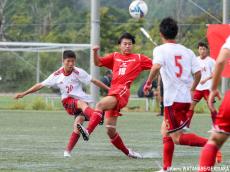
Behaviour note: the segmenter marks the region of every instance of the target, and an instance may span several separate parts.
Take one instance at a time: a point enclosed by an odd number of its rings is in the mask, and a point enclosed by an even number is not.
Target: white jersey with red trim
[[[200,81],[204,80],[211,76],[212,76],[213,73],[215,68],[215,60],[208,56],[204,59],[200,59],[202,58],[198,57],[198,61],[199,61],[201,68],[201,79]],[[209,90],[211,87],[212,80],[210,79],[203,84],[199,83],[197,87],[196,86],[196,90],[201,90],[199,91],[205,90]]]
[[[83,84],[86,85],[90,84],[92,77],[84,70],[80,68],[75,67],[71,74],[67,75],[64,74],[64,69],[63,67],[58,70],[50,75],[47,79],[42,82],[43,85],[47,87],[51,87],[60,89],[61,97],[63,99],[68,97],[72,97],[89,103],[93,102],[93,98],[89,95],[83,91],[82,86],[83,88]]]
[[[192,73],[195,73],[201,70],[199,63],[193,51],[187,48],[182,45],[174,43],[166,43],[164,44],[156,47],[153,51],[153,64],[160,64],[161,66],[160,73],[162,78],[164,89],[164,105],[167,106],[171,106],[174,102],[189,103],[191,102],[191,95],[190,91],[192,84],[193,80],[193,76]]]
[[[221,47],[224,48],[229,49],[230,51],[230,37],[229,35],[225,42],[223,46]]]

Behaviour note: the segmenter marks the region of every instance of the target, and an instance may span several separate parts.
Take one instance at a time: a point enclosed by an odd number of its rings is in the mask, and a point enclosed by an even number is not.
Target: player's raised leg
[[[110,109],[112,109],[116,107],[117,101],[116,97],[112,96],[107,96],[103,98],[96,104],[95,111],[93,112],[87,127],[86,130],[82,125],[78,124],[77,126],[83,137],[83,139],[87,141],[89,139],[89,135],[93,132],[96,127],[100,122],[102,119],[103,111]]]
[[[77,103],[77,107],[82,110],[83,113],[89,120],[92,115],[94,111],[95,110],[91,108],[88,104],[83,101],[80,101],[80,99]]]

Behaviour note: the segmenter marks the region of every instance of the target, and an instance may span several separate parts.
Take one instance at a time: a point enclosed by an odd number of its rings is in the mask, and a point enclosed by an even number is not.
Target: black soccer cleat
[[[88,141],[89,139],[89,134],[87,130],[80,124],[77,124],[77,128],[81,134],[83,138],[84,141]]]

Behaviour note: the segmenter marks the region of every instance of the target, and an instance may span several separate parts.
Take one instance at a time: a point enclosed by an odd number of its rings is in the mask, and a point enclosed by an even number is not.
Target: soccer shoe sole
[[[81,134],[83,138],[84,141],[88,141],[89,140],[89,136],[88,133],[85,132],[85,131],[80,124],[77,124],[77,128]]]

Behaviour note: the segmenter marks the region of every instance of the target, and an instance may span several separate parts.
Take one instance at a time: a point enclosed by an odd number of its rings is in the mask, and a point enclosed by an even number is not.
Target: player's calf
[[[107,132],[107,136],[108,135],[110,139],[113,139],[117,133],[116,132],[116,126],[114,125],[106,125]]]

